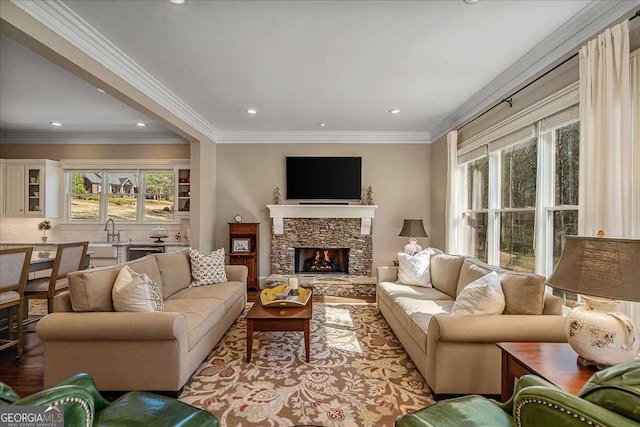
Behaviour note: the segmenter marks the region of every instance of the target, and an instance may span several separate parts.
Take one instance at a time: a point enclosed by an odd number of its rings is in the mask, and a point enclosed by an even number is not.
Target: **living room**
[[[353,116],[350,123],[327,105],[321,113],[309,111],[300,119],[297,110],[304,110],[305,97],[326,98],[322,82],[289,94],[278,79],[273,85],[273,102],[279,101],[277,92],[288,94],[290,111],[271,109],[263,102],[257,105],[238,92],[232,108],[241,103],[240,114],[227,115],[224,84],[207,94],[212,99],[220,96],[219,102],[196,109],[200,122],[186,103],[177,97],[163,104],[159,95],[168,95],[160,91],[146,91],[87,51],[49,22],[39,21],[49,11],[35,7],[2,2],[2,51],[26,49],[38,57],[29,63],[37,68],[61,67],[70,73],[66,79],[80,79],[82,93],[104,88],[112,103],[122,103],[133,112],[131,121],[146,122],[149,134],[123,133],[108,141],[109,130],[91,136],[84,129],[73,136],[71,121],[56,135],[50,130],[27,131],[3,125],[0,158],[11,161],[18,159],[48,159],[60,163],[60,182],[68,182],[73,173],[134,170],[142,177],[152,169],[178,171],[180,160],[190,168],[190,209],[160,224],[145,220],[143,212],[133,221],[115,221],[122,241],[148,241],[154,227],[161,226],[172,244],[194,247],[203,253],[231,248],[230,223],[259,223],[256,277],[262,288],[272,273],[287,273],[274,269],[271,247],[275,223],[271,207],[276,187],[282,192],[281,205],[297,205],[299,200],[287,200],[287,157],[356,157],[361,159],[360,186],[372,188],[375,213],[370,225],[372,252],[368,276],[376,276],[379,267],[393,266],[408,237],[400,237],[404,219],[421,219],[426,237],[419,237],[419,245],[472,256],[493,265],[550,276],[560,252],[553,246],[541,255],[533,240],[540,242],[539,228],[526,218],[520,228],[533,231],[524,239],[507,248],[476,229],[473,242],[466,241],[466,228],[453,238],[448,181],[451,176],[449,147],[452,131],[457,130],[458,166],[478,161],[476,148],[491,144],[501,125],[527,115],[541,103],[557,102],[563,106],[533,121],[542,120],[564,110],[575,119],[580,73],[576,51],[607,28],[634,16],[639,2],[619,2],[605,7],[597,2],[561,2],[555,22],[528,40],[528,47],[504,53],[503,65],[468,75],[460,87],[450,86],[439,91],[418,87],[411,96],[391,103],[389,93],[368,122]],[[107,206],[93,222],[74,221],[69,195],[60,189],[59,216],[50,217],[53,227],[46,234],[51,242],[77,241],[104,242]],[[117,24],[109,29],[109,21],[124,13],[132,20],[144,10],[144,2],[135,2],[127,12],[114,12],[102,1],[94,8],[86,2],[59,2],[59,9],[79,14],[95,32],[99,28],[115,47],[136,58],[120,41]],[[333,3],[322,6],[322,19],[330,20],[343,13],[353,19],[359,14],[396,13],[405,18],[415,6],[421,14],[432,10],[401,1],[398,11],[386,2],[348,2],[345,11]],[[0,243],[39,242],[43,232],[37,228],[42,216],[12,217],[3,213],[0,218]],[[492,2],[462,2],[454,7],[438,1],[431,6],[472,20],[475,13],[494,15],[501,9]],[[375,87],[384,83],[406,95],[408,91],[393,79],[377,81],[378,73],[368,78],[354,59],[350,66],[361,73],[348,84]],[[166,1],[152,11],[165,19],[176,13],[187,8],[209,7],[192,1],[180,6]],[[412,112],[417,97],[450,106],[436,113]],[[630,53],[640,47],[640,32],[637,21],[629,22]],[[455,212],[468,218],[485,215],[485,206],[470,205]],[[309,2],[308,9],[291,1],[292,15],[317,12],[318,2]],[[243,83],[255,89],[269,82],[271,67],[265,76],[247,78]],[[577,203],[564,203],[571,225],[578,213]],[[296,71],[309,73],[308,78],[319,82],[323,73],[305,68]],[[229,17],[244,13],[251,3],[241,2]],[[271,18],[287,15],[287,6],[280,3]],[[474,186],[471,179],[458,188],[460,197]],[[219,19],[232,8],[228,2],[220,2]],[[535,2],[528,2],[532,12],[549,13],[554,8],[536,10]],[[348,203],[360,205],[360,197],[353,197]],[[145,65],[145,69],[154,77],[154,66]],[[186,92],[168,85],[173,94]],[[4,80],[10,75],[7,67],[2,69]],[[166,64],[167,69],[177,71],[176,64]],[[175,194],[178,200],[178,178],[176,173]],[[297,120],[311,122],[304,129]],[[164,61],[157,56],[147,64]],[[332,97],[337,110],[341,101]],[[564,25],[565,33],[553,33]],[[256,115],[244,111],[256,107]],[[287,114],[295,125],[287,126]],[[3,163],[3,179],[9,163]],[[627,314],[638,316],[631,306]],[[385,45],[387,55],[395,49]],[[513,12],[511,4],[502,13]],[[511,259],[500,258],[509,251]],[[230,57],[220,56],[233,65]]]

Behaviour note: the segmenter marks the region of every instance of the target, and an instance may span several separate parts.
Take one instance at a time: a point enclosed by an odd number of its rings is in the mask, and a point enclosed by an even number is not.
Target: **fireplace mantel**
[[[283,234],[284,230],[284,218],[361,218],[361,235],[370,235],[372,219],[375,217],[375,211],[378,205],[308,205],[304,205],[267,205],[270,211],[270,217],[273,218],[273,230],[274,234]]]

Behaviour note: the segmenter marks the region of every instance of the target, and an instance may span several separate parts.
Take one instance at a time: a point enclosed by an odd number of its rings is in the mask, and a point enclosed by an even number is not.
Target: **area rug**
[[[222,426],[288,426],[308,424],[326,426],[392,426],[398,416],[429,405],[433,400],[425,381],[397,340],[374,304],[340,305],[314,303],[311,330],[311,363],[305,363],[303,336],[301,332],[256,332],[254,336],[252,363],[246,363],[246,321],[242,317],[234,324],[185,386],[180,396],[180,400],[213,413],[219,419]]]

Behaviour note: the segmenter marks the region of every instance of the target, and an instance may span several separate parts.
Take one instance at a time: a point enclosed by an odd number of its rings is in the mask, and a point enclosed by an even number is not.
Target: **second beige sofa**
[[[149,256],[126,263],[136,272],[145,273],[162,288],[165,312],[116,312],[113,307],[112,288],[122,265],[73,272],[68,275],[70,290],[56,297],[55,312],[41,319],[36,330],[44,345],[44,388],[49,387],[78,372],[88,372],[95,380],[100,390],[134,390],[179,391],[245,308],[247,300],[246,288],[247,270],[245,266],[225,266],[228,282],[189,288],[191,270],[188,251]]]
[[[397,282],[397,267],[378,267],[377,304],[379,309],[418,369],[422,373],[435,396],[455,394],[501,394],[501,352],[495,343],[502,342],[566,342],[561,299],[545,293],[544,277],[538,275],[508,272],[482,263],[472,258],[443,254],[432,255],[430,268],[432,288],[407,285]],[[505,311],[500,315],[448,315],[456,298],[465,286],[494,270],[498,270],[506,303]]]

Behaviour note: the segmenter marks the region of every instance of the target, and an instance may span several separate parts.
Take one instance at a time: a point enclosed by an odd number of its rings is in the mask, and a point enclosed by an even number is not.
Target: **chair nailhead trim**
[[[516,406],[515,411],[516,424],[518,427],[522,427],[522,408],[527,404],[533,403],[536,404],[540,404],[557,409],[561,411],[591,426],[600,427],[599,425],[595,423],[591,420],[588,420],[583,416],[577,413],[553,403],[545,400],[539,399],[526,398],[519,401]]]
[[[71,403],[80,405],[84,412],[85,418],[85,427],[92,427],[92,418],[91,409],[88,403],[83,399],[76,397],[67,397],[60,400],[54,401],[50,406],[57,406],[58,404],[62,404]]]

